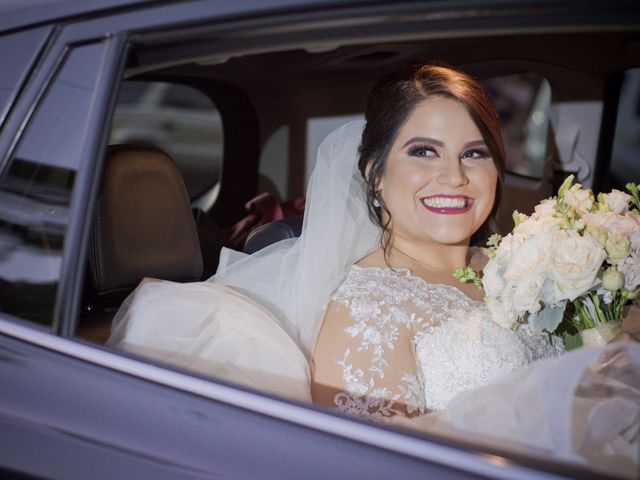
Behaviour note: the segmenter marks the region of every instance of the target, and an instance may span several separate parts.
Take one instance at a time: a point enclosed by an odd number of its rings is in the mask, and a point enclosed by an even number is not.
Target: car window
[[[221,117],[214,103],[205,93],[191,86],[164,82],[124,81],[121,86],[110,139],[111,144],[135,144],[155,146],[167,152],[179,168],[185,181],[190,198],[195,199],[214,189],[221,177],[224,142]]]
[[[494,100],[501,119],[501,125],[507,158],[506,171],[535,179],[542,178],[546,160],[548,122],[551,99],[551,90],[548,82],[538,74],[528,72],[510,75],[498,76],[485,79],[482,83]],[[291,173],[289,169],[289,130],[287,126],[283,126],[273,132],[264,145],[260,159],[261,182],[258,190],[270,192],[277,198],[290,198],[289,186],[287,182]],[[363,114],[357,115],[318,117],[308,118],[306,122],[306,137],[304,169],[304,185],[306,186],[315,161],[316,151],[325,136],[340,125],[352,120],[365,118]]]
[[[35,61],[50,32],[50,28],[39,28],[0,37],[0,57],[3,61],[2,73],[0,77],[0,125],[2,124],[9,110],[12,101],[17,94],[28,74],[30,65]]]
[[[0,310],[48,326],[52,326],[56,292],[61,275],[62,255],[69,218],[71,198],[75,176],[80,160],[87,124],[86,120],[92,106],[92,98],[104,47],[100,43],[76,48],[71,51],[30,122],[10,163],[0,179]]]
[[[611,187],[624,190],[626,183],[640,181],[640,67],[626,71],[622,81],[610,166],[611,178]]]
[[[171,107],[190,110],[200,110],[207,111],[211,109],[211,101],[207,96],[195,88],[184,85],[174,84],[173,85],[169,85],[165,92],[163,103]]]
[[[507,159],[506,170],[512,173],[534,178],[541,178],[543,174],[546,155],[546,151],[549,111],[551,99],[551,90],[547,81],[542,77],[534,73],[528,72],[518,74],[494,77],[481,82],[493,98],[499,114]]]

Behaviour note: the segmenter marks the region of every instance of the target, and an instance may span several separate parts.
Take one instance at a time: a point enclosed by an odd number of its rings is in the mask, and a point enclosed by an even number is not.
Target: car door
[[[270,12],[274,16],[303,7],[315,7],[314,15],[322,17],[321,2],[275,1],[269,3],[200,1],[190,3],[146,2],[84,16],[70,11],[68,18],[52,13],[36,22],[50,25],[25,53],[27,60],[14,81],[3,72],[0,77],[11,90],[0,135],[0,193],[13,207],[0,209],[3,250],[0,256],[0,277],[3,282],[0,300],[0,467],[8,472],[55,478],[225,478],[376,478],[471,477],[551,478],[582,473],[567,466],[560,475],[542,460],[488,454],[462,442],[420,436],[382,426],[374,426],[308,405],[286,401],[114,351],[73,337],[82,287],[90,222],[118,84],[128,43],[138,32],[156,29],[165,36],[173,27],[225,21],[247,15],[253,22]]]

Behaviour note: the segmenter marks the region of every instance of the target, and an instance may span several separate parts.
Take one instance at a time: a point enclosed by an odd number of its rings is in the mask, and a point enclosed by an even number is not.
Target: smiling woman
[[[368,187],[369,210],[380,229],[381,246],[359,260],[333,295],[314,350],[314,398],[317,402],[366,417],[382,418],[397,414],[411,415],[444,408],[455,393],[483,384],[496,375],[527,365],[532,360],[556,354],[561,349],[559,342],[549,342],[545,337],[530,338],[494,327],[483,314],[480,290],[457,283],[451,272],[468,264],[470,239],[483,225],[494,209],[504,157],[495,108],[481,86],[465,74],[447,67],[426,65],[384,80],[371,94],[358,164]],[[475,349],[461,349],[470,331],[485,337],[482,345]],[[442,364],[443,351],[456,351],[460,356],[455,368]],[[385,136],[378,136],[377,126],[396,126]],[[497,351],[501,361],[494,360]]]

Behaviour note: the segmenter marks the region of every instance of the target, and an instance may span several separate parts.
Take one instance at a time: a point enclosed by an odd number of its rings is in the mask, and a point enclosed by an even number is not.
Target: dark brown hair
[[[500,130],[499,117],[492,100],[480,84],[467,74],[442,64],[427,64],[399,71],[385,78],[375,86],[370,95],[365,114],[366,124],[359,149],[359,169],[366,183],[366,199],[371,219],[387,234],[392,217],[383,200],[377,193],[376,189],[383,174],[390,149],[395,141],[400,130],[413,110],[429,97],[440,96],[456,100],[464,106],[481,133],[498,171],[498,180],[495,195],[495,201],[489,217],[472,237],[471,244],[477,244],[485,240],[493,231],[501,195],[505,158],[504,148]],[[391,236],[383,234],[381,240],[386,258]]]

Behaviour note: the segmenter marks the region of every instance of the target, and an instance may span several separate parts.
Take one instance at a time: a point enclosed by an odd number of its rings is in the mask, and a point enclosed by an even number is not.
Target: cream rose
[[[617,214],[613,212],[605,212],[600,211],[586,214],[583,218],[587,226],[594,225],[602,229],[607,232],[620,231],[626,233],[627,235],[631,235],[640,228],[637,217],[629,212],[623,215]]]
[[[599,283],[597,275],[606,256],[605,252],[595,241],[588,237],[582,237],[578,235],[568,235],[563,238],[558,237],[558,241],[554,241],[554,253],[549,265],[549,275],[553,282],[553,288],[554,304],[566,299],[571,301],[588,291]]]
[[[533,275],[518,282],[513,295],[513,305],[516,311],[523,312],[535,313],[539,311],[541,307],[541,290],[545,280],[545,275]]]
[[[521,245],[514,253],[505,273],[505,278],[512,280],[520,280],[545,271],[549,263],[552,248],[553,238],[550,234],[543,233],[532,237]]]
[[[603,194],[602,198],[604,203],[616,214],[622,214],[628,211],[628,205],[631,198],[629,194],[623,192],[616,189],[613,189],[609,194]]]
[[[618,265],[619,270],[624,276],[625,281],[624,288],[629,291],[633,291],[640,286],[640,251],[633,251],[625,260]]]
[[[483,270],[482,282],[483,288],[487,296],[497,297],[503,290],[505,286],[505,282],[502,275],[504,268],[496,258],[493,258],[486,264]]]
[[[608,235],[605,230],[595,224],[591,224],[586,226],[585,233],[584,231],[585,236],[589,236],[591,238],[603,248],[604,248],[607,240]]]
[[[632,250],[638,252],[640,252],[640,224],[637,229],[630,235],[630,245]]]
[[[624,232],[620,230],[614,230],[609,233],[605,246],[607,257],[607,261],[613,265],[616,265],[623,261],[630,253],[630,241],[628,235]]]
[[[593,210],[595,199],[591,190],[589,189],[582,189],[580,184],[576,184],[564,193],[563,199],[566,203],[577,211],[581,216]]]
[[[509,298],[502,298],[499,300],[496,298],[488,295],[485,299],[485,304],[491,315],[492,320],[499,325],[507,329],[511,329],[517,324],[517,314],[513,307],[512,303]]]

